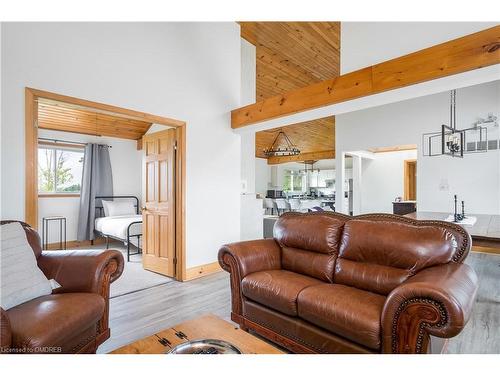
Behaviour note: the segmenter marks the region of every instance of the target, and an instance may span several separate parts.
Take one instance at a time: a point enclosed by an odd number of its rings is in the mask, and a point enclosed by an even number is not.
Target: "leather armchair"
[[[109,309],[109,285],[120,276],[123,270],[124,262],[122,254],[115,250],[78,250],[42,251],[38,233],[27,224],[21,222],[34,253],[39,267],[48,279],[54,279],[62,286],[47,296],[43,296],[14,307],[6,311],[1,309],[1,353],[94,353],[99,345],[110,337],[110,330],[108,325]],[[13,221],[2,221],[1,225]]]
[[[478,286],[477,277],[473,270],[463,263],[471,247],[470,235],[461,227],[450,223],[434,221],[419,221],[395,215],[376,214],[351,217],[336,213],[287,213],[280,217],[274,229],[274,239],[241,242],[225,245],[219,250],[219,263],[230,275],[232,306],[231,318],[245,330],[252,330],[295,353],[426,353],[430,351],[431,336],[447,339],[456,336],[463,329],[470,317]]]

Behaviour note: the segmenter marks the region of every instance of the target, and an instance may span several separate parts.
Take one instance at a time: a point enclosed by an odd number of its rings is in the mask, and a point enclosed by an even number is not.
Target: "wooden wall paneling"
[[[303,111],[323,106],[341,102],[435,79],[500,63],[500,26],[494,27],[400,57],[331,79],[290,91],[244,107],[233,110],[231,115],[233,128],[238,128],[262,121]]]

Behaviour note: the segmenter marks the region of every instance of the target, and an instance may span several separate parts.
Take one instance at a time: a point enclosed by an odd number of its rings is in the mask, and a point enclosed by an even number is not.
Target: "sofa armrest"
[[[242,314],[242,306],[241,281],[245,276],[251,273],[266,270],[281,269],[281,251],[279,246],[274,239],[264,239],[260,240],[246,241],[224,245],[219,251],[218,256],[219,263],[223,269],[230,273],[232,308],[232,313],[238,316]]]
[[[451,263],[425,269],[409,279],[391,292],[386,301],[382,315],[382,337],[383,353],[427,353],[430,335],[446,338],[455,337],[464,327],[469,319],[475,299],[478,287],[478,281],[475,272],[468,266],[464,264]]]
[[[234,259],[240,279],[251,273],[264,270],[281,269],[281,256],[280,247],[274,239],[264,239],[260,240],[246,241],[224,245],[219,251],[218,256],[219,262],[222,268],[229,272],[234,271],[231,259]]]
[[[44,251],[38,260],[38,265],[45,274],[47,278],[56,280],[62,287],[54,290],[54,293],[79,292],[87,292],[100,294],[107,299],[109,294],[109,285],[120,276],[123,270],[124,262],[122,254],[116,250],[64,250],[60,251]]]
[[[4,309],[0,307],[0,314],[1,312],[0,319],[0,354],[8,353],[12,343],[12,334],[9,317]]]

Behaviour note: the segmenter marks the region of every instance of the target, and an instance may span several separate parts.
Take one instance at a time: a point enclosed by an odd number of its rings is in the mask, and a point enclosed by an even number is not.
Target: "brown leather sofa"
[[[242,329],[251,330],[293,352],[302,353],[425,353],[431,350],[430,337],[451,338],[461,331],[469,319],[477,290],[477,278],[473,270],[463,262],[471,247],[471,238],[463,228],[455,224],[439,221],[419,221],[400,216],[387,214],[372,214],[353,217],[335,213],[314,212],[305,214],[287,213],[281,216],[274,227],[274,239],[257,240],[224,245],[219,252],[219,263],[230,275],[232,302],[232,320],[238,323]]]
[[[0,353],[94,353],[99,345],[110,337],[110,331],[108,325],[109,303],[109,285],[120,276],[123,270],[124,261],[121,252],[114,250],[42,251],[39,234],[27,224],[21,222],[37,260],[38,265],[48,279],[55,279],[62,287],[54,290],[51,295],[43,296],[6,310],[1,309]],[[13,221],[1,221],[2,225]]]

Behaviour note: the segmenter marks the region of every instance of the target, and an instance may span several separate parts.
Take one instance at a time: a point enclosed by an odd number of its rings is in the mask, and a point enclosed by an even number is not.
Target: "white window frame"
[[[56,168],[57,155],[57,151],[68,151],[82,153],[83,157],[85,154],[85,147],[73,146],[74,145],[69,146],[62,144],[56,144],[52,145],[48,144],[38,144],[37,152],[41,149],[45,149],[54,150],[53,155],[53,168]],[[76,196],[80,196],[81,190],[77,192],[63,192],[51,191],[53,192],[41,191],[39,189],[39,181],[37,181],[38,196],[55,196],[53,197],[62,196],[69,196],[67,195]],[[57,175],[54,170],[54,189],[58,188],[57,187]],[[38,161],[37,163],[37,174],[39,168]],[[83,171],[83,164],[82,166],[82,173]]]

